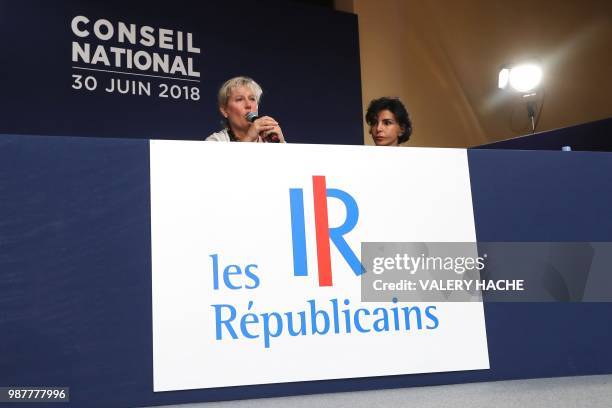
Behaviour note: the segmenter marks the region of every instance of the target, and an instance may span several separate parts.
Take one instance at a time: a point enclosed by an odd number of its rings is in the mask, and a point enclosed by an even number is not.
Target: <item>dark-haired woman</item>
[[[407,110],[399,98],[382,97],[371,101],[368,107],[365,117],[366,121],[370,128],[369,132],[377,146],[397,146],[408,141],[412,132],[412,122]]]

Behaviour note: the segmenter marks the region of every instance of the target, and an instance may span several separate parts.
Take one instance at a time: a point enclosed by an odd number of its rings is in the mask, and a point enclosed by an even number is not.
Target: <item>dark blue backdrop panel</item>
[[[612,206],[612,154],[603,152],[522,151],[502,150],[471,150],[468,154],[478,241],[603,241],[612,241],[612,218],[609,213]]]
[[[0,385],[62,385],[71,387],[71,406],[136,406],[427,385],[532,377],[606,373],[612,372],[612,332],[609,328],[610,304],[486,304],[486,314],[491,370],[322,381],[158,393],[153,393],[152,363],[149,162],[147,140],[13,136],[0,137],[0,360]],[[612,158],[609,154],[586,153],[491,151],[469,151],[477,235],[481,241],[596,240],[612,241],[610,222]]]
[[[0,385],[70,385],[72,402],[79,406],[96,405],[115,404],[150,389],[151,363],[150,225],[148,141],[14,136],[1,136],[0,141],[0,315]]]
[[[612,151],[612,118],[608,118],[592,122],[538,133],[531,135],[527,135],[474,147],[476,149],[503,149],[526,150],[560,150],[564,146],[570,146],[573,151]]]
[[[612,218],[609,213],[612,206],[612,153],[544,151],[469,150],[468,155],[477,239],[484,242],[547,242],[612,241]],[[612,313],[612,303],[486,303],[485,307],[492,376],[498,378],[515,378],[606,373],[612,372],[612,328],[610,324]]]
[[[288,1],[214,1],[178,0],[173,2],[136,0],[126,1],[111,0],[50,2],[39,0],[10,1],[0,0],[0,37],[4,39],[0,46],[0,76],[2,83],[0,133],[175,139],[201,139],[220,129],[220,116],[215,99],[220,85],[232,76],[245,75],[255,78],[265,89],[259,112],[275,117],[281,124],[288,141],[304,143],[363,144],[363,135],[357,19],[355,15]],[[164,79],[75,70],[71,57],[72,41],[116,47],[194,57],[195,69],[201,73],[198,101],[158,97],[160,83],[193,86],[193,82],[168,81]],[[195,46],[201,49],[200,55],[121,43],[115,38],[105,42],[89,37],[80,39],[71,31],[71,19],[82,14],[92,20],[87,27],[91,32],[95,21],[102,18],[117,26],[118,22],[193,33]],[[151,81],[151,96],[126,95],[104,92],[111,78]],[[94,75],[99,87],[93,92],[72,89],[73,74]],[[107,69],[115,68],[97,64],[88,67]],[[117,69],[139,73],[136,69]]]

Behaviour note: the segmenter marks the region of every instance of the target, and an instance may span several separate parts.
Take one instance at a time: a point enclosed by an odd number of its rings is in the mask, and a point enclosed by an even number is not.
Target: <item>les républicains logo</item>
[[[324,300],[317,298],[306,299],[303,310],[273,310],[259,311],[253,299],[248,300],[246,305],[241,306],[229,303],[211,304],[214,315],[214,332],[216,341],[234,341],[239,340],[260,341],[266,349],[272,346],[274,339],[285,337],[320,336],[353,334],[358,335],[374,335],[387,332],[413,332],[438,329],[440,325],[435,306],[400,305],[395,298],[390,302],[378,303],[378,308],[359,304],[353,306],[348,298],[341,299],[334,297]],[[359,209],[356,199],[348,192],[335,188],[327,188],[325,176],[315,175],[313,179],[313,192],[319,285],[322,289],[333,290],[333,285],[330,250],[333,243],[357,277],[364,273],[364,269],[355,253],[343,237],[354,229],[359,219]],[[248,291],[252,293],[258,289],[262,279],[258,273],[258,265],[253,263],[243,266],[231,264],[223,267],[218,254],[211,254],[212,265],[213,291]],[[308,276],[304,199],[303,188],[289,188],[293,257],[293,276]],[[346,218],[341,226],[330,229],[326,201],[331,198],[338,199],[346,206]]]

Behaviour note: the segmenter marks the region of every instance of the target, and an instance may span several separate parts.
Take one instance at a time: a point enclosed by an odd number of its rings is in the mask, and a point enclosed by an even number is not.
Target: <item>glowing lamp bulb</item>
[[[529,92],[538,86],[542,78],[542,71],[540,67],[534,64],[522,64],[512,68],[509,73],[509,83],[512,88],[519,92]]]

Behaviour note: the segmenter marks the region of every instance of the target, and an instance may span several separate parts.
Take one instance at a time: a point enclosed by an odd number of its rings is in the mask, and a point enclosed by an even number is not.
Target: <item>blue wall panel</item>
[[[485,305],[491,366],[489,370],[278,384],[160,393],[153,393],[151,296],[149,165],[147,140],[48,137],[4,135],[0,137],[0,381],[0,385],[63,385],[71,387],[71,406],[134,406],[413,386],[534,377],[607,373],[612,372],[612,333],[609,322],[612,309],[611,303],[490,303]],[[599,153],[526,152],[481,150],[468,152],[477,232],[479,241],[612,241],[612,221],[607,213],[612,206],[612,157]]]

